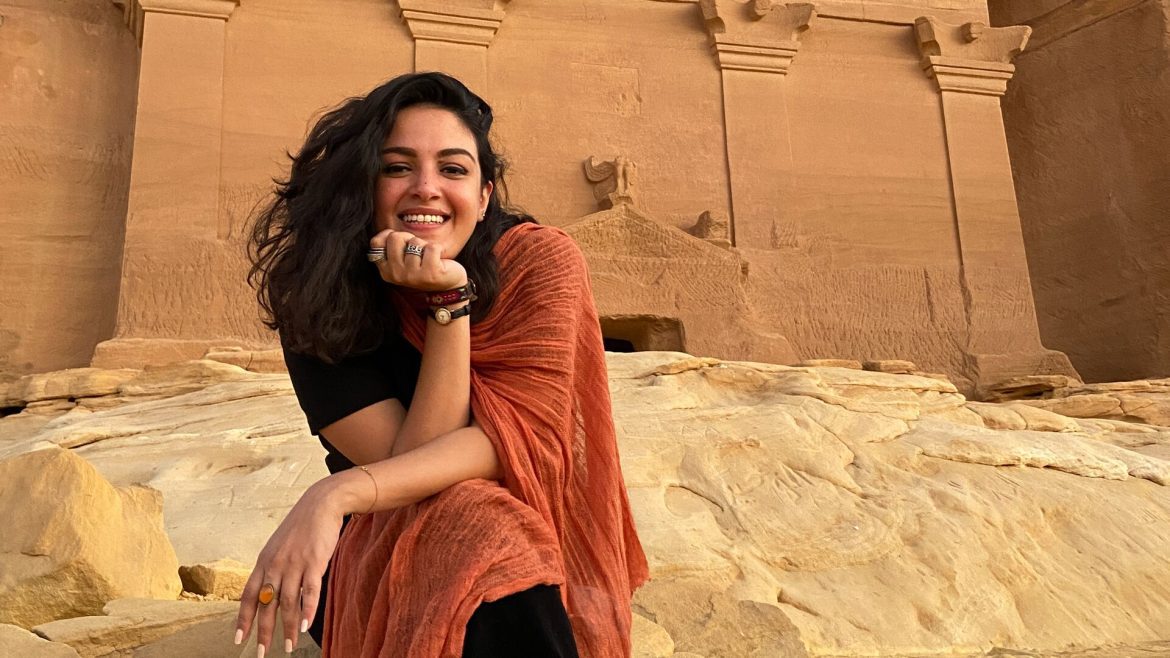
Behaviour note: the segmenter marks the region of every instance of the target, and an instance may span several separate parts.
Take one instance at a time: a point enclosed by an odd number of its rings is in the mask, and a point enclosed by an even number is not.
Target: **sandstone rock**
[[[214,383],[247,379],[253,375],[242,368],[234,365],[208,360],[198,360],[147,367],[139,374],[122,385],[119,392],[125,396],[140,396],[167,397],[200,390]]]
[[[0,518],[4,518],[5,530],[0,540],[0,621],[27,627],[60,618],[97,613],[108,600],[128,596],[176,598],[180,592],[175,554],[162,528],[160,493],[140,486],[116,490],[86,461],[66,450],[48,449],[0,461]]]
[[[27,375],[11,384],[5,396],[7,400],[4,406],[11,406],[15,403],[25,404],[52,399],[75,399],[116,394],[122,385],[139,374],[139,370],[127,369],[76,368],[67,370]]]
[[[610,382],[626,481],[654,579],[636,594],[637,610],[667,630],[679,651],[709,656],[730,645],[726,655],[750,655],[750,645],[781,641],[748,623],[738,605],[752,602],[758,615],[777,608],[784,620],[769,619],[762,627],[776,630],[789,620],[809,653],[836,656],[981,652],[993,646],[1058,647],[1147,642],[1170,624],[1170,584],[1163,558],[1170,546],[1170,462],[1159,453],[1170,445],[1170,433],[1119,431],[1109,423],[1095,425],[1009,407],[1001,413],[981,413],[997,405],[971,405],[948,384],[926,378],[835,368],[794,368],[724,362],[639,378],[620,368]],[[984,418],[1012,417],[1015,431],[983,428]],[[1140,595],[1123,584],[1144,582]]]
[[[861,361],[849,359],[805,359],[796,364],[799,367],[828,368],[843,368],[860,370],[864,367]]]
[[[1086,394],[1067,397],[1061,397],[1049,399],[1020,401],[1025,404],[1066,416],[1078,418],[1120,418],[1123,414],[1120,400],[1113,396],[1106,394]]]
[[[39,415],[56,416],[66,412],[74,408],[77,404],[72,401],[61,399],[50,399],[29,403],[24,409],[22,413],[33,415]]]
[[[987,386],[984,390],[983,400],[993,402],[1048,397],[1054,392],[1062,389],[1080,386],[1080,381],[1065,375],[1029,375],[1015,377]]]
[[[0,649],[3,655],[24,658],[79,658],[79,654],[74,649],[67,645],[48,641],[20,627],[7,624],[0,624]]]
[[[889,373],[894,374],[913,374],[917,371],[917,367],[913,362],[902,360],[869,360],[862,363],[863,370]]]
[[[1073,432],[1082,431],[1082,426],[1069,417],[1052,412],[1040,407],[1021,403],[997,404],[970,402],[965,407],[975,412],[983,419],[985,427],[993,429]]]
[[[674,643],[665,629],[639,614],[633,613],[632,632],[633,658],[667,658],[675,655],[674,650]]]
[[[216,361],[233,365],[252,372],[269,373],[278,373],[287,371],[281,349],[260,350],[247,350],[237,347],[229,348],[213,348],[204,355],[203,359]]]
[[[144,599],[119,599],[108,603],[99,615],[58,620],[37,626],[34,632],[53,641],[71,646],[82,657],[122,656],[172,658],[215,658],[232,655],[238,650],[233,643],[234,625],[238,606],[231,601],[167,601]]]
[[[855,369],[792,367],[697,358],[681,353],[606,355],[626,483],[654,579],[636,595],[639,650],[664,655],[669,637],[677,656],[826,655],[984,654],[993,647],[1024,647],[1040,655],[1058,655],[1067,646],[1144,646],[1170,625],[1170,589],[1164,556],[1170,553],[1170,462],[1170,429],[1113,418],[1072,419],[1036,405],[1091,395],[1164,395],[1154,387],[1003,404],[969,403],[948,381]],[[144,482],[164,492],[168,532],[185,565],[230,557],[248,565],[301,491],[324,473],[319,445],[308,435],[286,377],[235,370],[233,379],[187,393],[80,414],[72,411],[17,439],[5,436],[10,418],[0,419],[0,450],[69,442],[114,483]],[[200,644],[189,629],[151,643]],[[246,646],[223,655],[255,655],[254,640]]]
[[[684,652],[690,652],[711,658],[806,658],[810,656],[801,641],[800,632],[777,605],[742,599],[712,591],[709,583],[680,578],[665,580],[651,580],[635,594],[635,605],[656,617],[661,625],[675,638],[675,647]]]
[[[1170,427],[1170,379],[1092,384],[1054,391],[1052,398],[1025,401],[1027,404],[1063,415],[1081,418],[1097,418],[1114,419]]]
[[[179,567],[179,575],[185,591],[201,595],[238,601],[251,571],[251,567],[233,560],[225,559],[203,564]]]
[[[230,365],[201,363],[149,371],[161,389],[185,390],[196,386],[182,381],[184,371],[199,379],[225,372],[230,381],[210,384],[184,394],[141,401],[130,401],[82,415],[66,414],[34,431],[9,423],[21,415],[0,419],[0,458],[47,445],[72,447],[115,485],[145,484],[162,492],[167,533],[182,564],[199,564],[227,558],[249,565],[293,503],[310,484],[327,475],[320,443],[310,435],[286,375],[250,373]]]

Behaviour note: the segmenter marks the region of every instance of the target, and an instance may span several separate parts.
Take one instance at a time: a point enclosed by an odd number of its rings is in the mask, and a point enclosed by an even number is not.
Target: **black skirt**
[[[507,596],[496,601],[483,603],[474,612],[467,625],[462,656],[466,658],[579,658],[568,615],[561,600],[559,586],[539,585]],[[328,581],[328,568],[322,580],[322,597],[309,632],[310,636],[320,645],[323,637],[325,600]]]

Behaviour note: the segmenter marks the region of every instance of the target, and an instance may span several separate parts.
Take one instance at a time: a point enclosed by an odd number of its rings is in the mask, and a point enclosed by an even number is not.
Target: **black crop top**
[[[331,365],[311,356],[284,349],[284,357],[294,390],[312,433],[318,437],[327,452],[326,465],[331,474],[353,467],[353,463],[333,447],[320,433],[320,429],[381,400],[396,398],[408,409],[413,396],[421,365],[421,354],[400,335],[396,334],[387,338],[379,348],[372,352],[346,358]]]

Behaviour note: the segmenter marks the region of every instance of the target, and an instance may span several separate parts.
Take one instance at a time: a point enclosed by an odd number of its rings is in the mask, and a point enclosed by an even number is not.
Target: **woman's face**
[[[453,112],[431,105],[414,105],[400,111],[382,147],[382,171],[377,183],[375,197],[375,227],[377,231],[388,229],[410,232],[433,246],[441,246],[441,258],[452,259],[462,250],[487,207],[493,185],[482,185],[475,137]]]

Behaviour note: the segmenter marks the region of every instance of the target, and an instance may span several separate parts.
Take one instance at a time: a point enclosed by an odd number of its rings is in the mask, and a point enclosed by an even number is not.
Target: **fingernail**
[[[257,646],[257,658],[264,658],[265,652],[265,646],[261,644]]]
[[[285,639],[285,650],[286,654],[291,654],[293,651],[293,643],[291,639]]]
[[[310,624],[309,620],[303,619],[300,626],[300,632],[303,633],[307,632]]]
[[[237,629],[234,636],[234,644],[239,646],[242,642],[243,638],[243,629]]]

